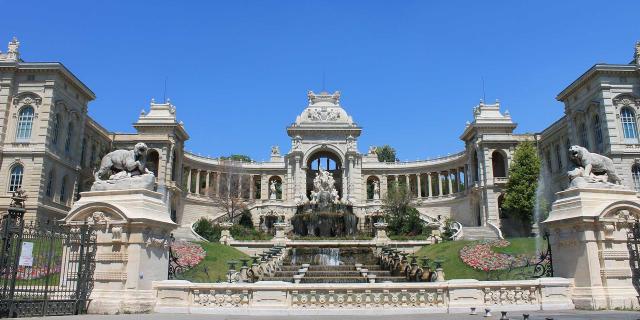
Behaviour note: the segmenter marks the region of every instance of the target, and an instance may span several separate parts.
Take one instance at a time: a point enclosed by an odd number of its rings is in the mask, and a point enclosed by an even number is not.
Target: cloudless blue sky
[[[247,154],[257,160],[268,159],[271,145],[278,144],[285,153],[290,145],[285,129],[306,106],[306,90],[321,91],[324,72],[328,91],[341,90],[343,107],[363,129],[358,148],[365,153],[369,145],[389,144],[395,147],[401,160],[414,160],[460,151],[464,147],[459,137],[482,95],[482,76],[485,80],[486,101],[500,100],[518,124],[517,132],[539,132],[562,115],[563,107],[554,96],[596,62],[629,63],[635,42],[640,39],[640,1],[242,1],[0,1],[3,14],[0,20],[0,50],[15,34],[21,42],[21,57],[26,61],[61,61],[98,95],[89,106],[89,114],[111,131],[133,132],[131,125],[153,97],[162,101],[165,78],[169,78],[167,96],[177,108],[177,114],[191,136],[186,148],[205,155]]]

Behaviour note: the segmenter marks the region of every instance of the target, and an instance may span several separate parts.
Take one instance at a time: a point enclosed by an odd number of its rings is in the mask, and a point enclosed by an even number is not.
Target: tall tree
[[[538,177],[540,173],[541,164],[536,147],[533,142],[526,141],[521,143],[517,146],[513,156],[513,161],[509,173],[509,179],[506,186],[506,190],[502,208],[510,215],[519,217],[526,224],[531,224],[532,218],[536,203],[536,191],[538,184]]]
[[[383,199],[383,207],[390,230],[392,234],[409,234],[414,235],[422,232],[422,221],[420,220],[419,213],[411,204],[413,196],[404,183],[392,182],[389,187],[386,198]]]
[[[392,147],[388,145],[383,145],[385,146],[380,146],[376,147],[376,153],[379,161],[382,162],[395,162],[399,160],[396,156],[396,150]]]
[[[222,160],[220,165],[218,193],[217,196],[212,197],[213,202],[226,213],[225,221],[234,221],[241,215],[243,211],[247,209],[250,188],[249,184],[254,182],[250,180],[246,182],[246,175],[243,180],[243,172],[241,168],[242,164],[236,161],[230,160]]]

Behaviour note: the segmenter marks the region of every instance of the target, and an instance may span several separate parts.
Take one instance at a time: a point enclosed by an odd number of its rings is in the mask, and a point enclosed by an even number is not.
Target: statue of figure
[[[280,153],[279,146],[272,146],[271,150],[271,154],[272,156],[276,156],[280,155]]]
[[[373,183],[373,199],[378,200],[380,199],[380,190],[379,183],[376,179]]]
[[[95,181],[91,189],[92,191],[124,189],[152,189],[155,184],[155,175],[146,168],[146,160],[148,148],[145,143],[140,142],[134,145],[133,150],[125,150],[121,149],[110,152],[102,158],[99,169],[94,174]],[[107,181],[102,179],[105,174],[109,174]]]
[[[274,180],[273,179],[270,183],[270,199],[274,200],[277,199],[277,194],[276,181]]]
[[[297,137],[293,139],[292,148],[294,150],[299,150],[301,147],[301,142],[299,138]]]
[[[322,207],[330,203],[338,203],[339,199],[338,193],[335,187],[335,181],[331,172],[327,171],[320,167],[313,181],[313,189],[311,192],[311,197],[310,204],[317,204]]]
[[[613,162],[610,158],[594,153],[589,152],[587,149],[580,146],[574,145],[569,148],[569,155],[572,162],[578,167],[583,168],[583,172],[579,176],[589,179],[593,176],[607,176],[606,181],[612,184],[621,185],[621,178],[616,174]]]

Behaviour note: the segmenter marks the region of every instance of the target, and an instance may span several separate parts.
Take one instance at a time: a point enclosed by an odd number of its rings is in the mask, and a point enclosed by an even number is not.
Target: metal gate
[[[23,192],[15,192],[12,198],[12,202],[7,212],[0,221],[0,317],[22,317],[81,314],[86,312],[92,281],[95,251],[95,230],[86,224],[69,227],[53,222],[25,222],[24,217],[25,212],[24,203],[26,197]]]

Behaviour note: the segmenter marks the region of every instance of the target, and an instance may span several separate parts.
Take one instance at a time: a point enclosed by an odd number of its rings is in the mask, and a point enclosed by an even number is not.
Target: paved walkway
[[[82,319],[93,320],[285,320],[389,320],[451,320],[455,319],[468,320],[496,320],[500,319],[500,313],[494,313],[492,317],[486,318],[481,315],[451,314],[413,315],[365,316],[367,317],[357,316],[293,316],[285,317],[279,316],[275,317],[267,316],[263,317],[257,316],[232,316],[210,315],[184,314],[134,314],[109,316],[99,315],[89,315],[73,316],[51,317],[47,319],[56,320],[78,320]],[[565,320],[591,319],[598,320],[635,320],[640,319],[640,312],[596,311],[579,311],[567,311],[529,312],[530,316],[530,320],[560,319]],[[508,319],[515,320],[523,319],[522,312],[509,312],[507,315]],[[30,318],[33,319],[43,319],[41,318]]]

